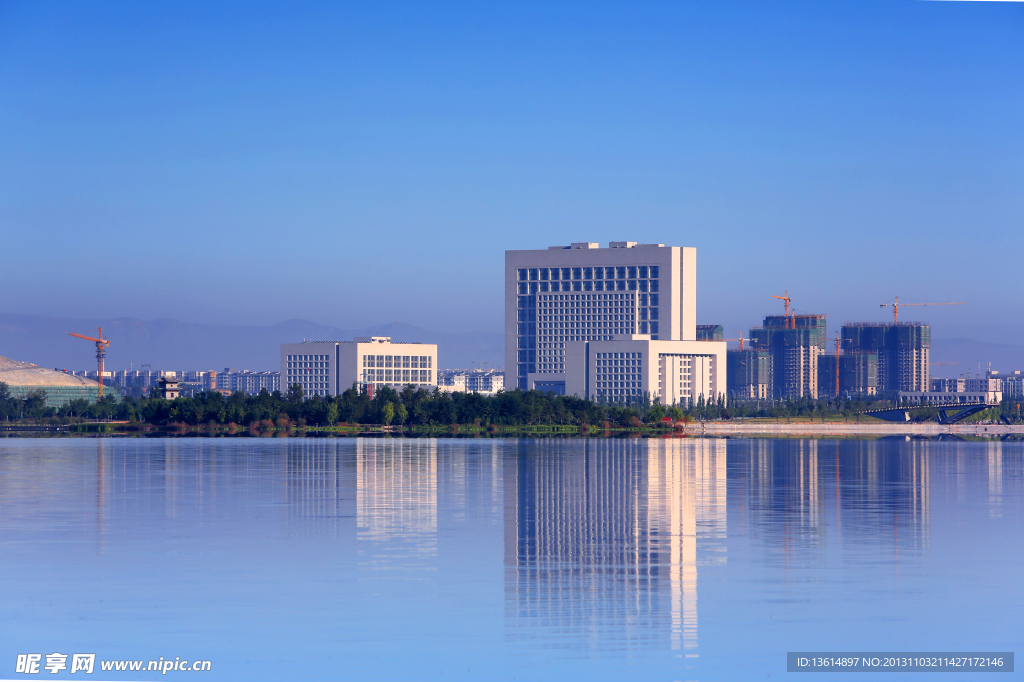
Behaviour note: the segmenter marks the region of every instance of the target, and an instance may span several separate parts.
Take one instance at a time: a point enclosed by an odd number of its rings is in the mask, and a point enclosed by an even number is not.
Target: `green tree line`
[[[110,395],[95,403],[80,398],[59,408],[47,407],[45,392],[37,391],[24,398],[11,397],[7,386],[0,381],[0,420],[36,422],[103,419],[154,424],[221,425],[326,426],[338,424],[433,425],[467,424],[490,425],[547,425],[636,426],[672,419],[707,420],[756,417],[769,418],[797,418],[852,417],[867,410],[896,406],[894,402],[867,397],[749,401],[704,400],[703,395],[691,407],[663,406],[645,397],[632,406],[605,405],[578,398],[536,391],[511,390],[488,396],[473,393],[433,391],[407,386],[399,392],[384,386],[372,397],[354,386],[336,397],[304,397],[300,386],[292,386],[286,394],[265,392],[252,396],[239,392],[226,396],[218,392],[205,392],[171,401],[151,396],[127,396],[119,400]],[[974,419],[1024,423],[1023,401],[1005,400],[1001,406],[977,415]],[[934,420],[935,415],[926,410],[918,412],[916,420]]]

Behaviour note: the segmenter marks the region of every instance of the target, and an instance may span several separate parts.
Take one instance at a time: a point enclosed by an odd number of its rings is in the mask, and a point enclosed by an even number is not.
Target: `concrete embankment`
[[[688,423],[685,432],[690,435],[725,436],[760,435],[795,436],[927,436],[950,435],[973,436],[1001,436],[1009,434],[1024,434],[1024,425],[998,425],[958,424],[942,425],[935,423],[883,423],[803,422],[791,421],[767,422],[763,421],[751,422],[734,420],[730,421]]]

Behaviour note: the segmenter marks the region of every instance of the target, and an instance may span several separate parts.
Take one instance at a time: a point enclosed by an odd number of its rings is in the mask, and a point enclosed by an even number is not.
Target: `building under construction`
[[[772,372],[773,366],[771,353],[764,349],[745,348],[727,351],[727,381],[729,385],[729,396],[744,399],[768,399],[772,397],[773,385]]]
[[[931,334],[930,326],[917,323],[886,324],[882,323],[858,323],[844,325],[841,330],[843,358],[850,358],[840,365],[842,392],[866,394],[886,394],[904,391],[929,391],[929,357]],[[873,374],[875,386],[871,386]]]
[[[763,327],[750,329],[750,351],[731,351],[736,354],[733,362],[740,368],[746,367],[749,374],[740,373],[736,375],[740,381],[749,382],[742,385],[739,381],[734,385],[736,397],[761,397],[759,387],[766,377],[770,392],[765,398],[783,398],[818,397],[819,384],[818,359],[826,352],[826,315],[805,314],[799,315],[768,316],[764,318]],[[760,353],[767,353],[767,362]]]

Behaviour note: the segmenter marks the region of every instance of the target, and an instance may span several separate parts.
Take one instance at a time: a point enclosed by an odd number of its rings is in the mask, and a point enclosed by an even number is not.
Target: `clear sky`
[[[830,327],[845,320],[885,320],[884,300],[967,301],[969,306],[920,308],[908,316],[932,322],[934,335],[1019,343],[1024,334],[1021,258],[1024,254],[1024,3],[887,1],[597,3],[160,3],[0,2],[0,287],[6,312],[258,324],[298,317],[349,328],[400,320],[435,330],[500,331],[503,251],[582,241],[632,240],[698,247],[699,323],[721,322],[732,337],[782,306],[769,296],[788,289],[798,312],[828,313]]]

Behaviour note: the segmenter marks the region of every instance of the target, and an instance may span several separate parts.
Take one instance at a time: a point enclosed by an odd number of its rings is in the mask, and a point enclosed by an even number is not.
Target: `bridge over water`
[[[938,409],[938,416],[936,421],[940,424],[950,424],[958,422],[974,414],[994,407],[998,407],[998,403],[980,402],[982,403],[956,403],[915,405],[877,410],[867,411],[862,413],[888,421],[897,422],[911,422],[911,412],[933,409]]]

